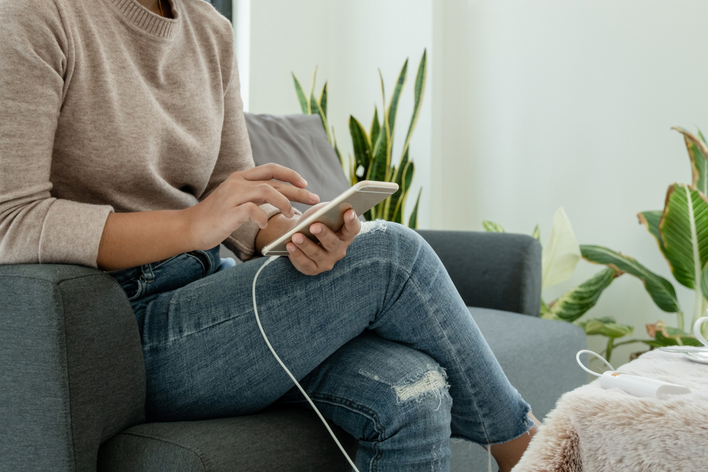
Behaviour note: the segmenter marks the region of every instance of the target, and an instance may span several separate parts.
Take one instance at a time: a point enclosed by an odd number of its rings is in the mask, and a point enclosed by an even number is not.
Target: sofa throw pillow
[[[307,180],[309,190],[319,195],[322,201],[329,201],[348,188],[349,184],[345,176],[338,159],[327,139],[320,117],[316,115],[282,115],[252,114],[246,113],[245,117],[255,163],[259,165],[274,162],[297,171]],[[295,202],[293,206],[304,212],[309,206]]]

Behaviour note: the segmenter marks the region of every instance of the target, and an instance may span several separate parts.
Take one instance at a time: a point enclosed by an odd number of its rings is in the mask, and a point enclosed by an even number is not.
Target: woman
[[[274,165],[254,167],[243,117],[231,27],[207,2],[191,0],[0,0],[0,105],[0,263],[80,263],[106,270],[123,286],[132,303],[142,337],[148,384],[147,412],[150,420],[190,420],[253,413],[275,402],[305,404],[260,338],[252,310],[251,281],[264,260],[256,257],[263,246],[299,220],[289,202],[318,203],[318,197],[306,190],[307,183],[294,171]],[[450,434],[488,446],[503,471],[512,469],[536,430],[528,406],[506,379],[436,256],[418,235],[400,226],[377,221],[363,229],[352,210],[345,213],[345,227],[335,233],[319,223],[310,227],[319,244],[298,233],[288,245],[289,257],[276,260],[258,279],[259,313],[273,346],[327,416],[361,441],[356,465],[362,470],[448,470]],[[231,269],[221,265],[217,248],[223,242],[247,262]]]

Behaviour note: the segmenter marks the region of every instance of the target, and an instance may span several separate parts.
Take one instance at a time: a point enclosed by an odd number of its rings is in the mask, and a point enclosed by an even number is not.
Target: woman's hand
[[[306,275],[316,275],[331,270],[337,262],[346,255],[347,249],[361,229],[360,223],[354,210],[350,209],[344,213],[344,224],[339,231],[334,232],[322,223],[315,223],[310,226],[310,232],[318,238],[319,244],[314,242],[301,233],[294,233],[291,242],[287,243],[286,247],[289,253],[289,259],[296,269]],[[322,205],[317,205],[303,214],[301,218],[305,218]]]
[[[308,183],[297,172],[282,166],[272,163],[233,173],[206,198],[198,204],[185,210],[189,225],[190,238],[195,249],[209,249],[219,244],[248,220],[253,221],[262,229],[268,225],[268,216],[258,205],[268,203],[276,207],[287,217],[293,217],[294,211],[290,202],[294,201],[310,205],[319,202],[319,197],[304,189]]]

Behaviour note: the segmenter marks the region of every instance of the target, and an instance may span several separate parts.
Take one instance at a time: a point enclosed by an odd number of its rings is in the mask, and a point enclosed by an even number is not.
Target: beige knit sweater
[[[199,202],[232,172],[254,166],[243,116],[231,24],[203,0],[172,0],[174,20],[154,15],[133,0],[0,0],[0,263],[74,263],[95,267],[101,235],[108,213],[187,208]],[[244,224],[225,243],[242,258],[253,256],[257,225]],[[278,210],[266,208],[271,217]]]

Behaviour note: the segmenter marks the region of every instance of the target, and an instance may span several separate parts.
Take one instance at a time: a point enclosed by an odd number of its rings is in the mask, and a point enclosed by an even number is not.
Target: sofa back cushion
[[[259,165],[274,162],[297,171],[307,180],[309,190],[319,195],[322,201],[329,201],[348,188],[349,184],[338,159],[332,147],[329,143],[319,115],[282,115],[252,114],[246,113],[245,116],[255,164]],[[295,207],[304,212],[308,206],[294,202]]]

